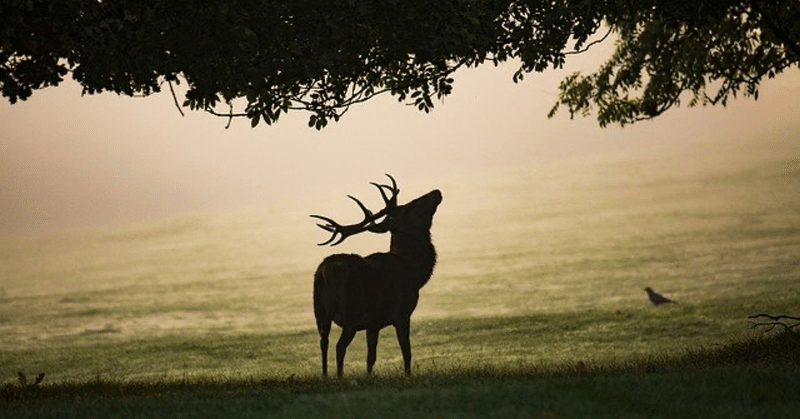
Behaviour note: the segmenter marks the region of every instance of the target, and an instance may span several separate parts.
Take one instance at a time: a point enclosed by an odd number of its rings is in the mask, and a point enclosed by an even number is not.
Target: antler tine
[[[382,184],[379,184],[375,182],[369,182],[373,185],[377,187],[383,199],[385,204],[396,204],[397,196],[399,193],[395,179],[391,175],[387,174],[385,175],[391,180],[392,184],[391,186]],[[389,189],[392,193],[392,198],[388,197],[384,191],[384,188]]]
[[[373,217],[373,213],[359,200],[353,196],[351,195],[347,195],[349,198],[356,202],[363,212],[365,216],[365,221],[370,218]]]
[[[318,223],[317,225],[324,229],[328,230],[329,231],[333,228],[337,226],[339,226],[340,225],[330,218],[324,216],[318,215],[310,215],[310,217],[319,219],[324,221],[328,223],[327,225],[320,224]]]
[[[324,221],[328,223],[328,224],[317,223],[317,226],[327,231],[332,233],[331,237],[326,241],[322,243],[318,243],[319,246],[323,246],[329,244],[335,240],[341,226],[333,220],[327,217],[319,215],[310,215],[310,217],[319,219]],[[333,245],[338,244],[341,240],[345,240],[343,236],[338,242]]]
[[[387,173],[388,174],[384,174],[391,180],[392,184],[392,190],[399,192],[399,190],[397,187],[396,181],[395,180],[392,176]]]
[[[342,225],[336,222],[331,218],[319,215],[310,215],[310,217],[319,219],[325,221],[327,224],[318,223],[317,226],[331,233],[331,237],[326,241],[317,245],[322,246],[327,245],[336,246],[350,236],[361,232],[366,227],[373,223],[376,218],[368,208],[355,197],[348,195],[351,199],[355,201],[362,210],[364,214],[364,220],[356,224],[350,225]],[[336,240],[338,234],[340,237]]]
[[[325,222],[316,224],[321,228],[330,233],[332,235],[327,241],[317,244],[321,246],[328,245],[334,246],[340,243],[350,236],[368,230],[374,226],[376,221],[387,214],[391,210],[397,206],[397,196],[399,192],[395,179],[390,175],[386,175],[391,180],[392,186],[370,182],[373,185],[377,187],[384,201],[385,207],[377,213],[373,213],[358,199],[351,195],[346,195],[357,204],[364,214],[364,219],[359,223],[348,225],[343,225],[339,224],[332,219],[321,215],[310,215],[310,217],[319,219]],[[388,196],[384,189],[388,189],[391,193],[391,197]],[[339,236],[337,241],[337,235]]]

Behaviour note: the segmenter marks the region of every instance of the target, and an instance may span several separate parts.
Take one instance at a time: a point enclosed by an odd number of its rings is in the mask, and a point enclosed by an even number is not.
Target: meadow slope
[[[425,287],[411,326],[415,373],[424,374],[462,368],[557,370],[582,363],[592,368],[630,363],[755,338],[763,331],[751,328],[746,316],[760,312],[800,314],[800,140],[782,136],[774,140],[711,142],[607,156],[435,180],[403,190],[403,201],[438,186],[445,196],[432,231],[441,256],[433,280]],[[360,190],[343,189],[330,197],[220,213],[204,213],[151,222],[9,239],[0,244],[0,384],[14,382],[17,372],[47,372],[47,383],[125,382],[179,382],[187,380],[280,380],[317,375],[319,360],[311,310],[311,274],[319,261],[333,250],[316,246],[322,235],[307,216],[329,201],[346,204],[325,213],[343,221],[358,213],[344,197],[348,192],[377,199],[367,184]],[[400,355],[391,331],[383,332],[376,370],[381,377],[400,374]],[[352,238],[339,251],[367,252],[387,247],[386,237]],[[360,336],[348,351],[348,374],[363,375],[364,343]],[[648,285],[678,301],[677,305],[655,308],[648,303],[642,288]]]

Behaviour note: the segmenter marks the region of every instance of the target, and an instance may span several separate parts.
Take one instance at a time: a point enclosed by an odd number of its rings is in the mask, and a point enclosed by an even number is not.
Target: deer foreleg
[[[367,329],[367,370],[368,374],[372,374],[373,367],[376,361],[377,355],[377,347],[379,335],[379,329]]]
[[[411,357],[410,334],[410,318],[408,320],[395,324],[396,335],[401,349],[404,363],[404,369],[406,376],[411,376]]]
[[[356,334],[356,330],[348,328],[343,328],[342,332],[336,346],[337,370],[337,375],[340,379],[343,374],[344,359],[346,353],[347,347],[352,341]]]

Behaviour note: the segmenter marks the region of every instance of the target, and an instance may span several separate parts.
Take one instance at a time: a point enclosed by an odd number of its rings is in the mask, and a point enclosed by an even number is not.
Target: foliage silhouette
[[[386,92],[426,113],[454,89],[452,73],[461,67],[520,60],[514,81],[520,81],[526,73],[561,67],[569,55],[581,52],[613,32],[618,39],[616,51],[598,71],[590,75],[572,74],[561,83],[559,98],[550,115],[565,106],[571,115],[588,115],[596,108],[599,125],[624,124],[655,117],[681,102],[684,91],[692,94],[688,105],[725,104],[740,93],[757,98],[759,83],[799,64],[800,54],[800,3],[793,0],[714,0],[697,2],[604,0],[520,1],[476,0],[353,1],[283,0],[266,2],[254,0],[181,0],[136,2],[116,0],[69,0],[65,1],[17,0],[0,3],[0,92],[12,103],[29,98],[35,90],[59,84],[68,73],[90,94],[106,91],[127,95],[148,95],[161,91],[163,84],[187,84],[183,106],[231,119],[245,116],[253,125],[275,123],[286,111],[310,111],[309,126],[320,129],[342,117],[351,106]]]

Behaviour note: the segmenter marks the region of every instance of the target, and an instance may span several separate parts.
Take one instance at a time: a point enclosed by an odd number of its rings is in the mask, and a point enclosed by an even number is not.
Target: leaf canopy
[[[757,98],[759,81],[797,65],[800,57],[800,2],[793,0],[762,1],[708,0],[680,2],[665,0],[537,0],[515,1],[481,0],[93,0],[1,0],[0,9],[0,92],[12,103],[29,98],[37,89],[57,85],[69,74],[90,94],[107,91],[132,96],[159,93],[165,83],[186,83],[183,106],[229,118],[246,116],[252,125],[276,123],[282,114],[296,110],[310,111],[309,126],[320,129],[344,115],[351,106],[386,92],[428,113],[435,101],[453,92],[453,72],[460,68],[517,59],[521,64],[513,79],[518,82],[526,73],[561,67],[569,55],[579,52],[608,30],[617,34],[616,52],[594,74],[572,74],[561,83],[559,98],[550,115],[565,106],[571,115],[589,115],[596,109],[599,124],[624,124],[654,117],[679,103],[689,91],[690,104],[723,104],[740,93]],[[245,102],[243,109],[233,110],[233,102]]]

